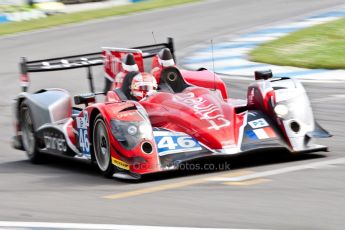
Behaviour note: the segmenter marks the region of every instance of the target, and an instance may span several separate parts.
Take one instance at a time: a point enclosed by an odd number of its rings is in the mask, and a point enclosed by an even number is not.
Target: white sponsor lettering
[[[65,152],[67,151],[67,147],[66,142],[63,138],[53,137],[49,135],[45,135],[44,137],[44,141],[47,149],[57,150],[61,152]]]
[[[210,104],[208,101],[201,97],[195,97],[194,93],[190,91],[190,93],[180,96],[176,96],[178,99],[191,106],[196,114],[199,115],[201,120],[203,120],[207,121],[210,125],[207,129],[212,129],[219,130],[224,127],[230,126],[230,121],[226,119],[224,115],[221,112],[220,108],[213,104]]]
[[[42,63],[42,69],[52,69],[57,68],[72,67],[81,66],[91,64],[89,65],[103,63],[103,60],[100,59],[96,60],[88,60],[86,61],[81,59],[81,61],[79,62],[72,63],[68,63],[68,66],[66,66],[67,60],[64,60],[65,63],[59,64],[53,64],[46,62],[44,62],[45,64]]]

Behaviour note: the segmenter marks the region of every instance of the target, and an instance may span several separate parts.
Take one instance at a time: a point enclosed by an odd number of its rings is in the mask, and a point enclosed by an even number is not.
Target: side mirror
[[[86,107],[89,103],[94,103],[96,102],[95,95],[94,93],[89,93],[87,94],[83,94],[75,96],[74,97],[74,102],[76,105],[85,104]]]
[[[263,79],[266,80],[273,77],[272,71],[270,70],[266,70],[262,71],[256,71],[254,72],[255,80],[259,80]]]

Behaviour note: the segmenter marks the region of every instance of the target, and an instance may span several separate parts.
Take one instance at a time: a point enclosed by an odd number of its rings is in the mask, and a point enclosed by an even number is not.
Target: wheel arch
[[[17,98],[14,108],[15,112],[15,116],[16,120],[18,123],[19,124],[21,118],[20,111],[22,105],[25,100],[27,100],[27,96],[23,95],[21,95]],[[19,129],[21,128],[19,127],[18,127]]]
[[[95,161],[94,149],[93,145],[92,141],[93,143],[93,132],[95,120],[98,115],[102,113],[101,112],[98,108],[94,108],[91,112],[89,120],[90,133],[89,138],[89,143],[92,143],[91,154],[91,160],[94,161]]]

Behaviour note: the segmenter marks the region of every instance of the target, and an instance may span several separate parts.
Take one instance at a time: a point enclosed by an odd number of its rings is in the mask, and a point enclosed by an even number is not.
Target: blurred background
[[[75,12],[109,7],[143,1],[144,0],[0,0],[0,23],[3,23],[17,21],[22,21],[40,18],[50,15],[65,13]],[[85,4],[87,3],[94,3],[92,4]]]

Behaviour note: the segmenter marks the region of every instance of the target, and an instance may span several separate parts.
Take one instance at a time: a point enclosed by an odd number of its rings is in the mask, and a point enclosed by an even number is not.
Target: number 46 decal
[[[187,148],[191,148],[196,146],[197,142],[195,141],[190,137],[185,136],[174,138],[170,136],[166,136],[161,138],[158,144],[158,148],[163,148],[174,149],[177,147]],[[174,139],[176,139],[176,143],[175,141]]]
[[[79,129],[79,142],[80,148],[82,152],[82,153],[86,154],[90,154],[90,146],[88,138],[88,130],[86,129]]]
[[[155,138],[157,145],[158,151],[160,156],[172,153],[187,151],[192,151],[201,150],[201,146],[200,145],[196,140],[189,136],[156,136]]]

